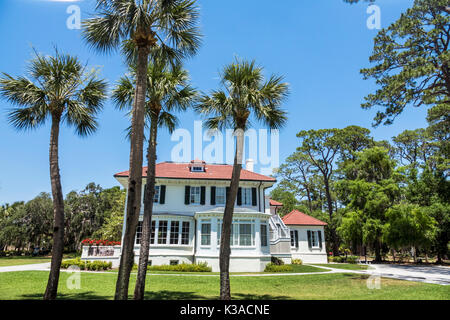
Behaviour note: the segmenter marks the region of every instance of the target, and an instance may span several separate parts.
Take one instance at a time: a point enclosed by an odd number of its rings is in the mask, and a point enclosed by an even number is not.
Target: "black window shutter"
[[[190,203],[190,186],[185,186],[185,205],[189,205]]]
[[[308,245],[309,249],[313,248],[312,247],[311,240],[311,231],[309,230],[307,231]]]
[[[211,205],[215,205],[216,203],[216,188],[217,187],[213,186],[211,188],[211,194],[210,203]]]
[[[256,188],[252,188],[252,206],[257,206],[257,190]]]
[[[165,187],[165,185],[161,185],[160,188],[160,202],[158,203],[163,204],[165,203],[166,185]]]
[[[320,231],[318,231],[318,238],[320,249],[322,249],[322,232]]]
[[[201,196],[200,203],[201,205],[205,205],[206,189],[206,187],[205,186],[201,186]]]
[[[240,206],[242,205],[242,188],[239,187],[238,189],[237,198],[237,205]]]
[[[299,245],[298,230],[293,231],[295,232],[295,247],[298,248],[299,246]]]

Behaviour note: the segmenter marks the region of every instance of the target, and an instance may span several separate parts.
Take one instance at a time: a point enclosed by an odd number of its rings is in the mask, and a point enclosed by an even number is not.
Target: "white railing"
[[[279,239],[289,239],[290,237],[290,232],[289,230],[283,222],[281,218],[276,214],[274,216],[273,214],[269,220],[270,231],[270,235],[271,241],[275,241]]]

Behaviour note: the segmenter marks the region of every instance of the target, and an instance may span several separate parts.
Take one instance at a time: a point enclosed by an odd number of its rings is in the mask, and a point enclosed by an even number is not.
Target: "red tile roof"
[[[219,180],[231,180],[233,165],[213,164],[206,164],[204,172],[190,172],[190,163],[183,163],[164,162],[156,164],[156,178],[181,179],[196,179]],[[240,179],[244,181],[253,181],[276,182],[275,178],[263,175],[243,169],[242,168]],[[114,175],[114,177],[129,177],[129,171],[124,171]],[[147,167],[144,167],[142,173],[145,178],[147,174]]]
[[[293,210],[293,211],[286,215],[282,217],[283,222],[287,225],[298,225],[317,226],[323,226],[327,225],[327,223],[312,217],[297,210]]]
[[[270,199],[270,206],[283,206],[283,204],[277,201]]]

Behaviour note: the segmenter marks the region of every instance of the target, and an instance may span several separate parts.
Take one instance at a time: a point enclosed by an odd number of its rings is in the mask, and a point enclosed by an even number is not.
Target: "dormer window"
[[[189,167],[191,172],[205,172],[205,168],[206,162],[201,160],[192,160]]]

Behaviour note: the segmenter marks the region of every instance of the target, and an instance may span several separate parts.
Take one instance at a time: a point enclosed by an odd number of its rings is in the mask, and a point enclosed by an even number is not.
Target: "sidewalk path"
[[[0,273],[3,272],[25,271],[48,271],[50,268],[50,262],[46,262],[48,263],[33,264],[19,265],[10,266],[0,267]]]

